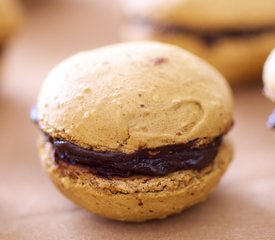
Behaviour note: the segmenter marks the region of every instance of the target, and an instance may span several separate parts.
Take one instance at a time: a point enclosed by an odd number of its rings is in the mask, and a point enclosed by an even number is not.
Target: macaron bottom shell
[[[207,197],[215,188],[231,160],[232,156],[232,147],[226,142],[223,143],[213,163],[201,171],[189,170],[185,170],[174,172],[163,177],[134,176],[129,178],[114,178],[108,179],[97,176],[89,172],[88,168],[78,165],[73,165],[66,162],[60,162],[56,163],[53,157],[51,144],[45,141],[45,137],[41,136],[39,142],[40,157],[43,165],[52,181],[64,195],[80,206],[91,212],[114,220],[134,222],[141,222],[153,219],[163,219],[170,215],[178,213],[185,209],[205,200]]]

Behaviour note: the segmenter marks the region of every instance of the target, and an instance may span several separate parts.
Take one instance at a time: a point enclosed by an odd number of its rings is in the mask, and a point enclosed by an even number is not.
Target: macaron
[[[22,7],[17,0],[0,0],[0,46],[10,38],[15,32],[18,28],[18,27],[21,23],[22,19]]]
[[[264,85],[264,93],[268,98],[274,102],[275,102],[275,47],[267,59],[264,65],[263,77]],[[275,111],[274,109],[268,120],[268,126],[271,128],[275,128]]]
[[[215,188],[232,158],[232,149],[225,136],[232,126],[232,96],[230,88],[222,75],[207,63],[190,53],[176,46],[155,42],[145,41],[116,44],[77,54],[59,64],[50,72],[41,89],[36,106],[32,112],[32,119],[40,129],[39,150],[41,161],[50,178],[63,194],[77,204],[91,212],[114,220],[140,222],[152,219],[161,219],[174,214],[205,200]]]
[[[8,40],[12,37],[20,25],[21,24],[22,16],[22,8],[20,4],[15,0],[0,0],[0,57],[1,57],[3,50],[4,46]]]
[[[177,45],[192,52],[205,59],[211,64],[215,66],[226,78],[234,86],[250,82],[261,79],[262,66],[268,54],[275,44],[275,1],[271,0],[265,0],[261,1],[253,0],[224,0],[220,1],[202,0],[175,0],[171,1],[157,0],[153,0],[149,1],[145,0],[134,1],[128,0],[121,0],[122,4],[122,11],[125,17],[125,26],[123,30],[123,38],[129,40],[145,39],[161,41]]]

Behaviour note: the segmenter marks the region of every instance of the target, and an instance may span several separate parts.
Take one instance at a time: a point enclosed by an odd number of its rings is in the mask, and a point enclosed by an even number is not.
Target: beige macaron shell
[[[152,28],[130,22],[125,24],[123,30],[123,39],[132,40],[145,40],[143,39],[160,41],[179,46],[188,50],[202,58],[205,59],[222,73],[231,85],[235,86],[247,82],[258,81],[261,79],[262,71],[262,67],[270,51],[274,47],[275,41],[275,33],[270,33],[260,34],[251,38],[242,37],[238,38],[222,38],[220,39],[212,45],[208,45],[195,35],[181,34],[175,33],[157,32]]]
[[[40,129],[52,136],[58,136],[84,147],[91,147],[96,150],[104,151],[108,150],[112,151],[116,150],[128,153],[144,147],[151,148],[170,144],[185,143],[195,139],[212,138],[225,133],[230,129],[232,122],[232,96],[227,83],[221,75],[205,62],[180,48],[170,45],[153,42],[134,42],[115,45],[88,52],[81,53],[70,58],[59,65],[51,72],[45,81],[40,93],[37,106]]]
[[[269,26],[275,23],[275,0],[241,0],[168,0],[140,0],[136,1],[128,0],[122,0],[122,9],[125,14],[131,17],[150,20],[156,22],[168,24],[174,24],[199,28],[206,29],[204,28],[210,29],[231,28],[244,29],[263,26]]]
[[[80,206],[92,212],[115,220],[140,222],[152,219],[160,219],[179,212],[189,207],[205,200],[210,193],[214,190],[221,177],[231,160],[232,156],[232,150],[228,143],[224,143],[221,147],[218,154],[215,159],[214,163],[210,165],[200,172],[193,170],[184,170],[175,172],[162,177],[157,177],[135,176],[128,178],[115,178],[109,179],[98,177],[92,174],[84,167],[63,163],[58,164],[51,158],[53,157],[51,146],[41,136],[40,141],[40,154],[42,163],[51,179],[63,194]]]
[[[15,32],[22,21],[23,13],[22,7],[18,1],[14,0],[0,0],[0,41],[4,41],[11,36]]]
[[[275,49],[273,49],[273,50],[266,61],[264,65],[263,77],[264,85],[264,91],[267,96],[272,100],[275,101]]]

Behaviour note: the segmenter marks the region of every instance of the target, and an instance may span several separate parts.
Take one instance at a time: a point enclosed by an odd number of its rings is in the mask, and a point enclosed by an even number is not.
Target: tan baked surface
[[[262,75],[263,64],[272,48],[275,46],[275,33],[261,34],[252,38],[222,38],[212,45],[210,46],[206,45],[203,41],[195,36],[180,34],[157,33],[152,29],[141,25],[129,23],[124,25],[123,32],[123,38],[130,40],[155,40],[177,45],[197,55],[206,60],[220,71],[230,83],[235,86],[247,82],[258,81]]]
[[[271,25],[275,23],[275,0],[192,0],[143,0],[134,1],[130,0],[121,0],[122,9],[125,14],[131,17],[145,18],[157,22],[169,24],[181,24],[193,27],[205,29],[206,26],[208,29],[231,28],[238,28],[243,29]]]
[[[263,77],[264,83],[264,91],[267,96],[272,100],[275,101],[275,47],[270,54],[264,65]],[[275,46],[275,42],[274,45]]]
[[[212,192],[232,158],[232,148],[226,143],[223,144],[213,164],[209,166],[200,172],[192,170],[185,170],[175,172],[163,177],[151,177],[141,176],[126,178],[118,178],[106,179],[93,175],[85,168],[65,163],[56,164],[52,157],[52,151],[51,144],[44,142],[43,135],[40,139],[40,156],[43,165],[52,180],[62,193],[77,204],[94,213],[110,218],[122,221],[143,221],[151,219],[165,218],[169,215],[181,212],[182,210],[200,202],[206,199],[208,194]]]
[[[0,0],[0,41],[1,41],[5,40],[11,36],[21,23],[22,19],[22,10],[21,6],[17,0]]]
[[[80,53],[64,61],[51,72],[45,81],[40,93],[37,105],[40,128],[52,136],[59,136],[84,147],[92,147],[96,150],[117,150],[125,152],[132,152],[142,147],[151,148],[170,144],[183,143],[199,138],[208,141],[217,136],[225,133],[230,129],[232,122],[232,95],[227,83],[222,76],[205,62],[178,47],[154,42],[134,42],[111,46],[92,51]]]

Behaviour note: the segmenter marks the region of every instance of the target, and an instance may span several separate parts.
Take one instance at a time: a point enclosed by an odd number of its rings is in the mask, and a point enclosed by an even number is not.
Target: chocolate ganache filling
[[[173,34],[188,35],[202,40],[202,42],[209,46],[213,45],[217,42],[225,38],[231,38],[229,39],[240,38],[249,38],[258,36],[262,34],[271,33],[275,33],[275,24],[271,25],[263,26],[252,28],[245,28],[241,29],[241,28],[236,29],[232,28],[216,30],[201,29],[197,29],[183,25],[170,24],[160,23],[155,23],[145,19],[136,19],[132,21],[138,25],[142,25],[150,29],[154,32],[164,34]]]
[[[164,146],[152,149],[140,149],[132,153],[128,154],[120,152],[101,152],[83,148],[72,143],[61,139],[48,136],[48,140],[51,144],[54,152],[54,157],[56,162],[63,161],[73,164],[80,164],[89,167],[92,172],[97,175],[108,178],[115,176],[124,177],[135,175],[162,176],[175,171],[191,169],[194,170],[201,170],[210,164],[215,159],[222,141],[222,136],[217,137],[209,143],[198,147],[197,144],[197,140],[195,140],[185,144],[177,144]]]
[[[108,151],[102,152],[84,148],[73,143],[60,138],[56,138],[52,137],[46,133],[44,133],[46,142],[50,143],[53,151],[53,155],[56,163],[63,162],[76,165],[80,165],[89,169],[92,173],[102,177],[109,178],[116,176],[121,177],[129,177],[133,175],[162,176],[175,171],[184,170],[201,170],[213,162],[217,154],[222,143],[223,135],[218,136],[214,138],[208,143],[199,145],[199,139],[191,141],[187,143],[168,145],[155,148],[149,148],[141,149],[129,154],[117,151]],[[30,113],[32,121],[39,126],[36,108],[34,105]]]

